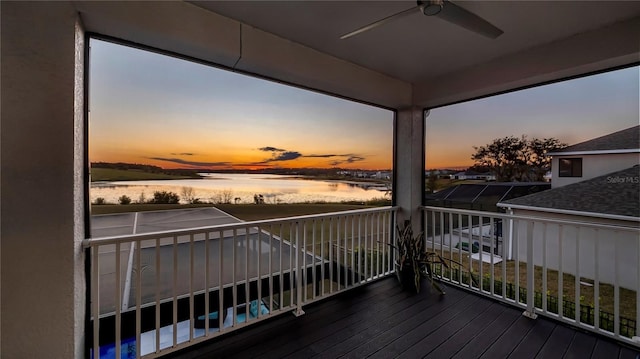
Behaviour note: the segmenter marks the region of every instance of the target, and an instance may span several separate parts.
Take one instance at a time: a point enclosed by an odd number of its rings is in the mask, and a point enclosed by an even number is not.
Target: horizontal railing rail
[[[305,305],[394,273],[392,243],[394,237],[395,207],[376,208],[219,225],[179,230],[88,239],[83,243],[91,258],[91,327],[88,334],[92,339],[92,357],[138,358],[157,357],[284,313],[302,314]]]
[[[640,226],[636,220],[593,219],[543,216],[518,215],[427,206],[423,208],[425,229],[426,250],[441,255],[450,266],[437,265],[435,270],[440,280],[522,308],[525,315],[534,318],[538,315],[544,315],[580,328],[598,333],[635,346],[640,346],[640,300],[637,292],[640,287]]]

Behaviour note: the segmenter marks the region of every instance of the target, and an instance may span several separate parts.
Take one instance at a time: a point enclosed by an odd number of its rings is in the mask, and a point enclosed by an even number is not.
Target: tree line
[[[537,181],[543,181],[545,174],[551,170],[551,158],[545,154],[564,148],[568,145],[555,138],[546,138],[542,139],[534,138],[529,140],[525,135],[519,137],[509,136],[501,138],[495,139],[489,144],[482,146],[474,146],[475,152],[471,157],[475,162],[476,166],[487,168],[495,175],[497,181],[516,181],[520,182]]]

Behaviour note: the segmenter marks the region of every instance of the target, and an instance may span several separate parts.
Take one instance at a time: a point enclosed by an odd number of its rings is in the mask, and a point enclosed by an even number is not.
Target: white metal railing
[[[172,231],[109,237],[85,240],[84,247],[90,251],[91,279],[92,357],[150,358],[172,352],[282,313],[302,314],[305,305],[393,273],[393,249],[388,245],[394,239],[395,207],[376,208],[279,219],[248,222]]]
[[[524,314],[534,319],[538,314],[550,317],[580,328],[596,332],[635,346],[640,346],[640,299],[638,294],[640,286],[640,226],[638,221],[618,221],[602,219],[598,222],[574,220],[566,216],[559,218],[525,216],[436,207],[423,207],[427,251],[435,252],[453,264],[448,268],[440,264],[436,270],[441,280],[525,309]]]

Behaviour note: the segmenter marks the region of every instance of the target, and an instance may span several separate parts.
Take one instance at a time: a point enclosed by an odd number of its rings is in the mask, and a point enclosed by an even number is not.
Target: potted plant
[[[445,294],[444,290],[435,281],[433,266],[437,264],[443,265],[447,270],[449,267],[448,262],[454,263],[462,267],[460,263],[452,259],[441,257],[437,252],[428,252],[425,245],[424,232],[414,236],[410,220],[406,220],[403,228],[396,227],[397,231],[396,244],[389,244],[396,250],[397,254],[395,264],[397,277],[403,288],[419,293],[421,286],[422,279],[428,279],[433,287],[442,294]]]

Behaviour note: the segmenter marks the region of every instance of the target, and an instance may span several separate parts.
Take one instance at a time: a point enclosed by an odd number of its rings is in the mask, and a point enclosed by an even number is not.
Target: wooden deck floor
[[[640,352],[596,335],[579,331],[542,317],[532,320],[522,316],[520,310],[450,286],[445,297],[425,290],[418,295],[410,295],[400,290],[394,278],[388,278],[305,308],[306,314],[297,318],[292,315],[284,315],[172,355],[172,358],[411,358],[619,358],[639,359]]]

